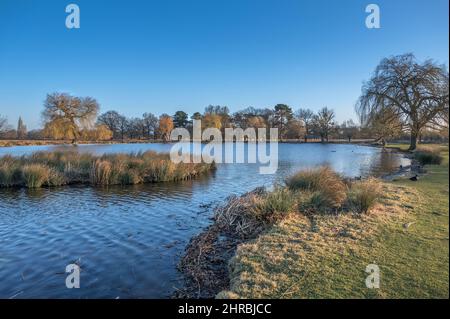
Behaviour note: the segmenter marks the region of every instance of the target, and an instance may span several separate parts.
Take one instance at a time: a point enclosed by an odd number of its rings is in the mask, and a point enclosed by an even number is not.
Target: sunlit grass
[[[381,191],[381,202],[366,214],[356,215],[350,214],[328,215],[320,214],[308,217],[302,214],[292,214],[255,239],[239,246],[236,254],[229,265],[231,284],[230,289],[219,294],[219,298],[449,298],[449,194],[448,147],[440,147],[443,164],[426,166],[427,174],[419,177],[419,181],[415,182],[407,179],[389,183],[383,183]],[[368,275],[365,271],[367,265],[374,263],[380,267],[381,275],[380,289],[370,289],[366,287],[365,280]]]

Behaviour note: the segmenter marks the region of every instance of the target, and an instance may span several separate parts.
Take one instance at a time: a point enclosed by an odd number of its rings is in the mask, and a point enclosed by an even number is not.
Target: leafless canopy
[[[448,72],[444,66],[436,65],[433,61],[428,60],[421,64],[417,62],[413,54],[396,56],[382,60],[371,79],[363,85],[362,94],[357,104],[356,109],[363,124],[370,124],[380,113],[388,111],[403,122],[404,126],[411,134],[411,142],[410,149],[415,149],[418,137],[422,129],[441,118],[448,118],[449,106],[449,87]]]

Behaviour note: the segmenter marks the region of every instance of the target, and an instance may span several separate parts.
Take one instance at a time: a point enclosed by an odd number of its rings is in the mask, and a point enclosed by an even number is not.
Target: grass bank
[[[257,193],[231,199],[216,212],[215,223],[202,234],[193,239],[180,265],[195,289],[189,291],[188,296],[231,298],[449,298],[449,281],[448,148],[439,149],[443,160],[441,165],[426,165],[426,173],[417,182],[406,179],[369,185],[363,182],[350,182],[328,173],[323,176],[303,172],[287,181],[286,185],[267,198],[267,194]],[[370,289],[365,286],[366,268],[370,264],[378,264],[381,274],[380,289]],[[254,216],[255,207],[257,212],[269,212],[265,217],[247,220],[249,216]],[[290,200],[286,201],[281,192],[289,192]]]
[[[125,185],[186,180],[215,169],[215,164],[198,163],[185,163],[173,164],[168,154],[161,154],[151,151],[133,154],[109,154],[98,156],[86,153],[79,153],[75,151],[67,151],[65,152],[37,152],[31,155],[22,157],[4,156],[0,158],[0,188],[15,187],[25,187],[32,188],[47,187],[76,184],[99,185],[103,186],[112,185]]]

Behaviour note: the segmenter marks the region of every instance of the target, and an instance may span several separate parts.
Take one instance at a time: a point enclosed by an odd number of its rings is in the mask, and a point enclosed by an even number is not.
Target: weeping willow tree
[[[383,59],[376,69],[372,78],[363,85],[362,94],[356,106],[356,110],[360,117],[362,123],[369,126],[374,123],[381,125],[380,118],[386,117],[400,121],[404,130],[410,133],[410,150],[414,150],[421,132],[425,127],[440,117],[448,115],[449,105],[449,87],[448,72],[444,66],[436,65],[433,61],[428,60],[421,64],[417,62],[413,54],[406,54]],[[386,125],[393,124],[389,120]]]
[[[45,125],[44,131],[46,135],[55,139],[71,139],[73,144],[76,144],[81,135],[81,131],[92,126],[97,116],[99,109],[99,105],[96,100],[90,97],[77,97],[64,93],[54,93],[47,95],[44,105],[44,110],[42,114]]]

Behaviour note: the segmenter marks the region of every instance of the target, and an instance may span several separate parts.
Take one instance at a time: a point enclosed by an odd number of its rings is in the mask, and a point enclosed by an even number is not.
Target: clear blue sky
[[[192,114],[210,104],[226,105],[233,111],[247,107],[271,107],[278,103],[286,103],[294,108],[307,107],[316,110],[324,106],[335,109],[339,121],[355,117],[353,109],[360,92],[362,81],[368,79],[381,58],[392,55],[412,52],[420,59],[431,58],[448,66],[448,9],[448,0],[345,0],[311,1],[289,0],[170,0],[146,1],[60,0],[48,1],[0,0],[0,114],[7,116],[11,124],[15,124],[20,114],[29,128],[37,128],[41,123],[40,113],[46,94],[56,91],[95,97],[101,105],[101,111],[113,109],[130,116],[139,116],[145,112],[172,114],[180,109]],[[81,29],[71,31],[65,27],[65,7],[70,3],[78,4],[81,11]],[[365,24],[365,6],[370,3],[377,3],[381,9],[381,29],[366,29]]]

